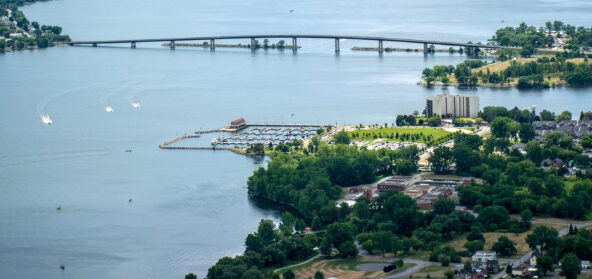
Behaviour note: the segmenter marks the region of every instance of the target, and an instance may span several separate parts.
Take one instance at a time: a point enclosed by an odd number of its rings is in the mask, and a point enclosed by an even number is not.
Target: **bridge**
[[[370,36],[334,35],[310,35],[304,34],[294,35],[240,35],[218,36],[185,37],[167,38],[130,39],[110,40],[101,40],[71,41],[67,43],[72,46],[77,45],[90,45],[95,47],[99,45],[108,44],[130,44],[131,48],[135,48],[137,43],[164,42],[168,42],[171,50],[175,50],[175,42],[182,41],[209,41],[209,46],[212,51],[216,48],[215,40],[227,40],[248,39],[252,40],[250,46],[253,51],[256,47],[255,39],[292,39],[293,51],[297,51],[297,39],[333,39],[335,43],[335,52],[340,52],[340,39],[354,40],[373,41],[378,43],[378,52],[381,53],[384,51],[383,42],[397,42],[404,43],[423,44],[423,49],[424,53],[429,52],[428,45],[438,45],[449,46],[466,47],[468,56],[474,54],[476,49],[519,49],[521,48],[513,47],[488,45],[484,45],[472,43],[464,43],[447,41],[397,38]]]

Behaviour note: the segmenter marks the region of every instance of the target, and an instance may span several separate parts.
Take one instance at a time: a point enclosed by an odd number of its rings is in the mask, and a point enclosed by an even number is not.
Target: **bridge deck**
[[[464,43],[447,41],[401,38],[395,38],[372,36],[333,35],[324,35],[294,34],[289,35],[281,34],[268,34],[266,35],[240,35],[218,36],[184,37],[156,38],[134,39],[106,40],[95,40],[73,41],[69,42],[70,45],[84,45],[107,44],[133,43],[148,42],[193,41],[218,40],[245,39],[293,38],[316,39],[339,39],[362,40],[380,41],[387,42],[398,42],[409,43],[428,44],[452,46],[473,47],[499,49],[520,49],[515,47],[484,45],[469,43]]]

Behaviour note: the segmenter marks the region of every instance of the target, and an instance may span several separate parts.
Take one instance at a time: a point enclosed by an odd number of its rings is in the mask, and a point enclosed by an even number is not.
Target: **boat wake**
[[[44,114],[46,115],[42,114],[41,114],[39,115],[42,123],[47,125],[51,125],[53,123],[49,116],[50,115]]]

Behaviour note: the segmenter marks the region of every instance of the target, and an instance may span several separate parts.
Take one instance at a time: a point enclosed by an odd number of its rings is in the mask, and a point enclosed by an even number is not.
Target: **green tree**
[[[581,262],[579,258],[573,253],[569,253],[564,255],[561,259],[561,266],[560,264],[561,271],[561,275],[565,276],[566,278],[567,279],[577,279],[578,276],[581,272]]]
[[[355,258],[358,254],[359,251],[353,242],[354,241],[346,241],[340,245],[338,251],[339,249],[340,256],[343,258]]]
[[[496,117],[491,124],[491,128],[492,134],[494,137],[503,138],[507,138],[515,135],[518,130],[518,124],[513,120],[507,117]]]
[[[554,121],[555,119],[555,114],[552,112],[546,110],[542,110],[539,115],[542,122],[543,121]]]
[[[472,241],[468,241],[462,246],[468,251],[472,254],[476,252],[477,251],[482,250],[484,246],[484,242],[481,240],[474,240]]]
[[[531,222],[533,215],[531,210],[527,209],[525,209],[520,213],[521,219],[521,225],[524,229],[524,231],[525,231],[529,230],[531,226]]]
[[[323,229],[322,221],[321,220],[318,216],[314,216],[312,220],[311,227],[312,230],[315,231],[319,231]]]
[[[347,223],[336,222],[328,225],[325,231],[325,236],[334,247],[338,247],[342,244],[348,241],[353,241],[353,229],[351,225]]]
[[[350,138],[348,133],[344,131],[340,131],[334,134],[333,141],[337,144],[349,144],[350,142]]]
[[[519,135],[521,142],[526,143],[534,139],[535,133],[533,126],[529,123],[522,123],[521,122],[520,127]]]
[[[556,116],[555,121],[559,122],[561,121],[570,120],[572,119],[572,115],[571,112],[567,111],[563,111],[558,115]]]
[[[509,219],[509,213],[507,209],[501,206],[493,205],[495,206],[489,206],[482,209],[479,213],[478,219],[483,225],[491,230],[494,230],[498,228],[503,226]]]
[[[449,147],[443,146],[437,146],[434,150],[432,155],[428,158],[428,162],[429,162],[433,171],[437,174],[442,174],[449,173],[451,165],[453,159],[453,155],[452,151]]]
[[[296,278],[294,272],[292,270],[288,270],[286,271],[282,274],[282,278],[285,279],[294,279]]]
[[[189,273],[185,275],[185,279],[197,279],[197,276],[193,273]]]
[[[557,232],[555,229],[544,226],[540,226],[535,228],[533,232],[526,237],[526,241],[531,249],[536,250],[542,254],[545,254],[550,251],[556,248],[560,244],[560,240]]]
[[[440,199],[436,201],[436,202],[433,206],[433,213],[436,215],[442,214],[447,215],[451,213],[455,210],[456,204],[453,200],[446,198],[442,199]]]
[[[372,241],[374,245],[374,248],[372,252],[380,252],[383,257],[386,252],[391,252],[391,249],[393,241],[393,236],[391,232],[383,231],[379,231],[373,234]]]
[[[515,243],[505,236],[501,236],[496,243],[492,246],[492,250],[500,254],[500,255],[505,257],[514,255],[517,251],[516,246],[515,248]]]
[[[471,228],[470,233],[466,236],[467,240],[471,241],[480,240],[484,242],[485,240],[485,239],[479,227],[474,226],[472,227]]]
[[[304,231],[304,230],[306,226],[305,222],[301,219],[297,219],[296,223],[295,224],[295,229],[297,232],[301,232]]]
[[[261,238],[261,239],[265,245],[268,245],[277,241],[278,239],[277,233],[275,229],[275,225],[272,220],[266,219],[262,219],[259,224],[257,234],[257,236]]]
[[[316,271],[314,275],[314,279],[323,279],[325,278],[323,272],[319,271]]]
[[[585,135],[580,138],[580,143],[582,147],[587,148],[592,148],[592,135]]]
[[[545,256],[540,256],[536,258],[536,267],[545,275],[549,272],[555,271],[554,270],[554,262],[552,257],[543,255]]]

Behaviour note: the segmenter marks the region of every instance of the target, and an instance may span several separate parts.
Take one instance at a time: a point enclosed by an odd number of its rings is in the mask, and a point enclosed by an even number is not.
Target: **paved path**
[[[322,256],[321,253],[318,253],[317,255],[303,262],[301,262],[288,266],[281,267],[274,270],[273,273],[277,273],[279,270],[288,269],[305,264],[314,260]]]

